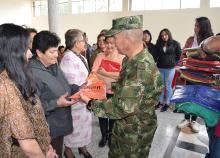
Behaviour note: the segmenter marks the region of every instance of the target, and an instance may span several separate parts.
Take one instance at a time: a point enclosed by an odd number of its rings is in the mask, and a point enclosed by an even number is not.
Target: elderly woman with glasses
[[[85,51],[85,40],[82,31],[77,29],[69,29],[65,34],[65,38],[66,50],[60,64],[60,66],[62,70],[70,85],[75,84],[79,86],[86,82],[85,81],[89,73],[89,68],[85,57],[80,54]],[[91,142],[92,126],[92,117],[91,113],[87,110],[86,105],[84,102],[79,101],[74,105],[72,107],[72,111],[73,127],[74,129],[72,133],[64,138],[65,150],[65,154],[67,158],[70,158],[74,157],[73,152],[72,154],[71,148],[78,148],[79,152],[79,154],[84,154],[82,155],[86,158],[92,158],[92,157],[85,147]]]

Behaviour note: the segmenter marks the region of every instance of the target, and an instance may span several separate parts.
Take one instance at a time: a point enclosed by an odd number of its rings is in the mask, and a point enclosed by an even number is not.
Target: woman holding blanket
[[[89,68],[85,58],[80,54],[85,51],[85,40],[82,31],[77,29],[69,29],[65,34],[65,39],[66,49],[64,56],[61,61],[60,66],[67,80],[70,85],[75,84],[79,86],[85,83],[87,77],[89,73]],[[79,152],[79,154],[83,154],[84,158],[92,158],[92,157],[85,147],[91,142],[92,126],[92,117],[91,113],[87,110],[86,105],[86,104],[82,102],[78,102],[71,107],[71,111],[73,122],[73,127],[74,129],[72,133],[64,137],[65,151],[66,157],[69,158],[73,158],[74,156],[71,150],[71,148],[78,148]]]
[[[109,37],[106,37],[105,41],[106,47],[106,51],[103,53],[98,54],[98,55],[95,60],[92,68],[92,72],[97,73],[98,77],[103,80],[106,84],[107,90],[107,98],[111,98],[113,95],[113,91],[111,91],[111,84],[112,82],[116,82],[119,76],[119,73],[121,69],[121,64],[124,57],[124,55],[119,54],[116,48],[115,44],[115,40],[113,36]],[[99,117],[99,123],[102,136],[102,137],[99,143],[99,147],[104,147],[106,144],[108,139],[108,145],[112,144],[111,143],[111,134],[114,122],[114,120],[106,118]]]
[[[198,47],[203,40],[213,35],[213,34],[210,21],[207,17],[200,17],[195,19],[194,34],[195,32],[194,36],[189,37],[186,42],[184,48],[189,48]],[[178,124],[178,128],[180,128],[181,129],[186,127],[189,126],[191,127],[193,132],[198,133],[199,131],[199,124],[196,122],[197,116],[188,114],[185,114],[185,119],[181,122]],[[186,51],[183,49],[181,56],[181,60],[183,58],[186,58]],[[188,83],[185,84],[193,84],[188,82]]]

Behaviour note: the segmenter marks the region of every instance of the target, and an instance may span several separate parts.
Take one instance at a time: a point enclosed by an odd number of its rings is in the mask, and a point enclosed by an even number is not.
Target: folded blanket
[[[203,65],[216,66],[220,66],[220,61],[209,61],[202,59],[203,60],[199,60],[191,58],[184,58],[183,57],[182,62],[188,62],[197,63]]]
[[[218,123],[218,119],[220,114],[214,111],[204,107],[198,104],[197,104],[190,102],[185,102],[183,103],[177,103],[176,106],[175,106],[178,111],[182,111],[189,114],[193,114],[202,118],[203,118],[203,119],[208,127],[213,127]]]
[[[220,112],[220,90],[214,89],[207,86],[197,85],[186,85],[184,86],[177,86],[171,99],[171,102],[176,103],[192,102],[200,105],[209,109],[213,110],[217,112]]]
[[[220,68],[218,67],[201,67],[197,66],[187,63],[183,63],[183,67],[184,66],[189,69],[198,71],[202,71],[211,73],[220,74]]]
[[[219,83],[217,77],[216,79],[216,74],[209,73],[205,72],[190,70],[191,69],[187,69],[183,68],[185,69],[180,68],[179,70],[181,74],[181,77],[186,79],[186,80],[198,83],[201,83],[211,85],[217,85]]]

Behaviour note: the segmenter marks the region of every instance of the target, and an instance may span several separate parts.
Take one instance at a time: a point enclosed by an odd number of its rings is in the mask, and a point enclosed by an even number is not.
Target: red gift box
[[[107,60],[102,59],[101,63],[101,67],[105,69],[105,71],[110,72],[120,72],[120,67],[121,69],[120,65],[121,64],[113,61]]]
[[[86,96],[92,99],[96,99],[101,100],[106,99],[106,86],[104,82],[98,78],[96,74],[94,73],[93,73],[89,75],[86,81],[87,81],[85,85],[80,89],[81,90],[70,97],[70,98],[75,99],[79,99],[80,97],[80,93],[81,93]]]

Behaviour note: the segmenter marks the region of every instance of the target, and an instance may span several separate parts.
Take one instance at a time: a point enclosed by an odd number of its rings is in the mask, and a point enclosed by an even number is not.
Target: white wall
[[[98,34],[103,28],[108,29],[111,27],[112,19],[123,16],[143,14],[144,18],[144,22],[143,29],[149,29],[152,33],[154,42],[157,38],[160,30],[166,27],[170,29],[173,35],[174,39],[178,40],[181,44],[183,46],[187,38],[191,35],[193,35],[194,21],[195,18],[201,16],[207,16],[211,20],[212,26],[214,33],[220,33],[220,8],[209,8],[209,0],[201,0],[201,8],[197,9],[173,10],[148,11],[132,12],[127,12],[128,4],[128,0],[124,0],[123,12],[107,13],[96,13],[73,15],[72,14],[61,16],[59,18],[59,30],[58,34],[62,40],[62,44],[64,44],[64,34],[68,29],[73,28],[78,28],[88,33],[89,40],[90,44],[96,42],[96,38]],[[48,29],[48,16],[32,17],[32,11],[31,0],[0,0],[0,24],[7,22],[9,22],[21,25],[25,24],[31,27],[35,27],[38,31]]]
[[[104,28],[110,29],[111,25],[112,19],[123,16],[143,14],[144,18],[144,22],[143,29],[149,29],[153,36],[153,42],[155,42],[161,29],[166,28],[170,29],[174,38],[180,42],[183,47],[186,40],[189,36],[193,35],[194,23],[195,18],[201,16],[206,16],[210,19],[214,33],[220,32],[220,8],[209,8],[209,0],[201,0],[201,8],[197,9],[183,9],[171,10],[149,11],[129,12],[127,11],[111,13],[98,13],[82,14],[74,15],[70,14],[70,15],[61,16],[59,20],[59,28],[60,28],[58,33],[62,40],[62,44],[64,44],[64,34],[67,29],[74,28],[78,28],[86,32],[89,38],[89,42],[92,43],[96,42],[96,38],[99,32]],[[42,16],[38,17],[33,17],[33,26],[40,30],[44,29],[48,29],[48,22],[46,16]],[[123,9],[127,9],[127,4],[124,5]]]
[[[31,2],[30,0],[0,0],[0,24],[5,23],[12,23],[20,25],[25,25],[30,26],[32,25],[32,21]]]

